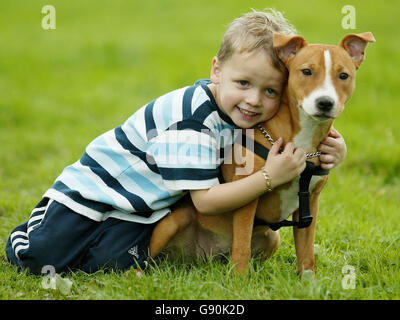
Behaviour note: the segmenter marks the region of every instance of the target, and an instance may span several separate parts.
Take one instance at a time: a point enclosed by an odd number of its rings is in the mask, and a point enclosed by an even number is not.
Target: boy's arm
[[[247,204],[259,196],[266,192],[266,182],[263,175],[260,171],[239,180],[233,182],[225,183],[214,186],[209,189],[199,190],[191,190],[190,192],[194,205],[199,212],[206,215],[214,215],[234,210]]]
[[[249,203],[267,191],[266,181],[264,176],[260,170],[242,179],[213,186],[209,189],[199,190],[192,190],[190,191],[193,202],[197,210],[204,215],[214,215],[230,211],[235,210]],[[264,168],[270,177],[272,189],[291,180],[305,169],[305,153],[303,149],[295,149],[293,143],[288,143],[281,154],[279,151],[282,144],[282,139],[278,139],[275,144],[271,148]]]

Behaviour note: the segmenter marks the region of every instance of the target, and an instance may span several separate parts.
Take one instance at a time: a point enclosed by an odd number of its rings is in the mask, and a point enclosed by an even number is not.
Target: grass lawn
[[[138,108],[162,94],[209,76],[211,59],[216,53],[226,25],[234,18],[253,8],[273,7],[283,12],[309,42],[338,43],[345,33],[372,31],[378,42],[368,45],[366,59],[358,73],[357,88],[343,115],[334,124],[344,136],[348,147],[348,157],[330,176],[329,184],[322,194],[316,236],[316,277],[300,279],[296,273],[296,260],[291,229],[281,230],[282,244],[277,253],[267,262],[254,258],[249,273],[246,277],[234,277],[230,263],[217,260],[195,262],[162,260],[140,279],[133,274],[101,273],[88,275],[80,272],[64,275],[74,283],[67,294],[43,287],[44,277],[28,275],[0,259],[0,299],[324,299],[400,299],[400,214],[400,129],[399,87],[400,44],[395,33],[400,3],[392,1],[259,1],[190,1],[176,0],[154,1],[123,0],[107,1],[53,1],[56,11],[56,30],[43,30],[41,26],[43,1],[22,1],[2,0],[0,7],[0,258],[5,258],[4,247],[13,228],[26,220],[32,209],[63,168],[79,159],[86,145],[100,134],[121,124]],[[343,6],[351,4],[356,10],[356,30],[344,30],[341,25]],[[342,287],[342,279],[346,284],[345,266],[353,268],[354,289]]]

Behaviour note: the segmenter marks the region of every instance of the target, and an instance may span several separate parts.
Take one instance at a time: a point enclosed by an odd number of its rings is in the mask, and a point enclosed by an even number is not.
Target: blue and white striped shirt
[[[142,223],[154,223],[170,212],[169,207],[180,199],[190,190],[207,189],[219,183],[219,167],[223,159],[219,156],[231,146],[238,128],[218,107],[208,86],[209,80],[199,80],[192,86],[179,89],[166,94],[139,109],[123,124],[101,135],[89,144],[80,160],[65,168],[54,184],[44,195],[61,203],[78,213],[97,221],[102,221],[110,217]]]

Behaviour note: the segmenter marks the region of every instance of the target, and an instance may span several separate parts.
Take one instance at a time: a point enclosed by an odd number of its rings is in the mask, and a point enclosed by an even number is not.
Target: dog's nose
[[[332,109],[334,105],[334,101],[331,97],[327,96],[322,96],[316,99],[316,105],[318,109],[324,112],[328,112]]]

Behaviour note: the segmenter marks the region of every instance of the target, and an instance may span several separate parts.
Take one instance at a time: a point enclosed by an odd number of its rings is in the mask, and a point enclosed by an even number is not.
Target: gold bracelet
[[[267,191],[268,192],[272,191],[271,182],[271,180],[265,168],[262,168],[261,171],[266,181],[266,185]]]

